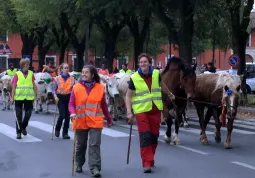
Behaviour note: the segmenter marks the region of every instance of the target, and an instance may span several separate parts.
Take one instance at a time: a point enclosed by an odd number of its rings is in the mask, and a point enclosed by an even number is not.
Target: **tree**
[[[242,83],[242,90],[244,93],[245,98],[246,96],[246,70],[245,72],[246,64],[245,55],[246,49],[246,45],[250,32],[249,26],[250,24],[250,14],[254,4],[254,0],[226,0],[226,5],[227,5],[226,9],[228,9],[231,18],[232,36],[232,44],[233,52],[239,56],[240,60],[240,65],[238,70],[238,74],[240,75],[244,74],[244,77]]]
[[[226,0],[226,8],[229,11],[231,19],[232,35],[232,46],[234,54],[237,54],[240,58],[240,66],[238,71],[238,75],[245,74],[245,65],[246,67],[245,56],[246,44],[249,36],[250,34],[249,28],[248,30],[250,23],[250,15],[251,11],[253,8],[254,0]]]
[[[192,42],[194,22],[193,19],[195,13],[195,9],[194,9],[196,1],[184,0],[152,0],[152,4],[153,4],[155,8],[154,11],[155,13],[161,21],[165,24],[167,29],[168,29],[169,40],[173,41],[173,43],[178,44],[179,52],[179,56],[183,58],[187,61],[188,64],[191,64],[192,60]]]
[[[212,62],[215,62],[215,49],[218,48],[226,51],[231,46],[230,37],[231,30],[229,30],[230,22],[229,24],[230,17],[227,10],[224,7],[224,2],[220,0],[216,0],[214,1],[210,1],[207,3],[197,4],[197,8],[196,6],[197,11],[194,17],[194,25],[193,50],[193,54],[198,54],[208,49],[212,49],[213,53],[212,60]]]

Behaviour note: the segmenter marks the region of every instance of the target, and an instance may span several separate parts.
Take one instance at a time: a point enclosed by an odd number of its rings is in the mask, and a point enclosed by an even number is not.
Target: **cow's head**
[[[9,92],[11,91],[12,83],[11,85],[12,78],[10,76],[6,75],[2,77],[1,80],[1,87],[4,93]]]
[[[100,79],[101,77],[102,82],[106,84],[107,91],[108,91],[110,96],[113,97],[117,97],[119,96],[119,92],[117,88],[118,86],[118,84],[116,78],[112,77],[111,78],[107,76],[101,75],[100,74]]]
[[[40,92],[47,93],[52,93],[53,87],[53,79],[51,75],[47,73],[37,73],[35,76],[36,80],[36,84],[38,87],[39,92],[42,93]]]

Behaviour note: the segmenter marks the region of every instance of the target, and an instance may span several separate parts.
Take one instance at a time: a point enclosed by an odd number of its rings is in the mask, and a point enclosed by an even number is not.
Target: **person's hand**
[[[134,118],[132,112],[128,112],[130,113],[127,113],[127,118],[129,123],[132,124],[134,123]]]
[[[71,120],[75,120],[76,118],[76,113],[75,115],[74,113],[70,115]]]
[[[109,129],[112,125],[112,119],[108,120],[107,121],[107,126]]]
[[[55,102],[57,104],[59,100],[60,99],[56,96],[54,96]]]
[[[14,102],[13,98],[10,98],[10,104],[12,105]]]

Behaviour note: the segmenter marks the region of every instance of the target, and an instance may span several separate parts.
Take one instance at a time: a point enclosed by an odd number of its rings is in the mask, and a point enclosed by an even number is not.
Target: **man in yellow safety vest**
[[[131,70],[127,68],[127,64],[122,64],[122,69],[118,72],[128,74],[132,74],[132,71]]]
[[[131,75],[128,89],[126,95],[127,118],[128,118],[130,122],[133,122],[133,118],[132,109],[135,116],[137,125],[140,138],[140,152],[142,160],[142,165],[144,169],[144,173],[150,173],[153,166],[154,168],[154,157],[156,150],[158,142],[159,133],[161,118],[161,112],[163,109],[162,97],[161,93],[160,80],[160,74],[159,70],[155,70],[151,67],[152,59],[148,54],[142,54],[138,57],[139,61],[139,66],[138,71]]]
[[[39,97],[36,85],[34,82],[35,78],[33,72],[29,70],[28,71],[30,62],[29,59],[22,59],[20,62],[20,66],[21,70],[16,72],[12,81],[13,88],[12,89],[12,95],[10,101],[11,105],[15,102],[16,123],[16,127],[17,139],[21,139],[21,132],[25,137],[27,134],[26,127],[27,127],[32,113],[33,107],[33,102],[36,95],[38,99]],[[24,106],[25,112],[25,113],[23,121],[22,120],[22,112]]]
[[[11,63],[9,64],[9,68],[6,72],[6,76],[7,75],[11,77],[14,77],[15,73],[19,70],[16,68],[15,69],[13,63]]]

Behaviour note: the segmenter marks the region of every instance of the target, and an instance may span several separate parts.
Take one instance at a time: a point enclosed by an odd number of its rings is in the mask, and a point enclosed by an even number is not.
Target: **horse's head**
[[[239,105],[239,102],[241,94],[241,85],[236,86],[235,88],[231,87],[231,88],[227,85],[225,85],[223,93],[223,99],[224,105],[227,109],[227,118],[231,119],[231,120],[235,119],[237,113],[237,109]]]
[[[180,69],[181,67],[180,80],[180,84],[182,88],[184,88],[187,95],[187,98],[190,99],[194,97],[194,91],[196,79],[196,75],[195,70],[196,72],[196,65],[197,67],[196,63],[193,67],[186,66],[182,64],[181,65]]]

